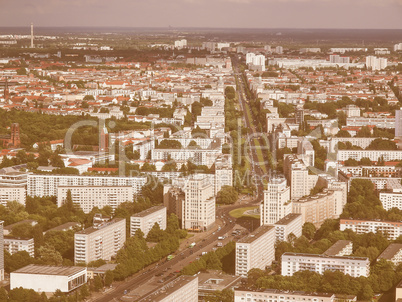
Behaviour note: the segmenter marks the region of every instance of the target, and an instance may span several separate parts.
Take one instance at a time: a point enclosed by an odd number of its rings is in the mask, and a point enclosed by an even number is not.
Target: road
[[[239,69],[239,64],[237,56],[232,56],[232,61],[234,69],[238,84],[237,89],[238,98],[240,107],[243,114],[244,125],[248,129],[250,129],[248,142],[250,147],[250,157],[253,175],[256,176],[257,183],[255,184],[258,192],[257,197],[257,201],[263,201],[263,195],[264,185],[262,181],[259,181],[265,176],[270,176],[271,171],[268,163],[266,154],[270,151],[261,146],[267,145],[265,144],[264,139],[258,131],[255,124],[256,122],[256,117],[252,114],[251,108],[249,104],[250,100],[247,99],[246,88],[247,83],[245,83],[243,76]],[[260,147],[263,155],[265,154],[263,163],[260,159],[257,151]],[[257,146],[254,138],[259,142]],[[267,172],[263,170],[262,166],[263,166]],[[247,113],[250,112],[250,115]]]
[[[229,212],[234,209],[252,205],[252,203],[242,203],[229,206],[221,207],[217,209],[217,217],[222,217],[223,226],[216,232],[195,245],[195,247],[191,249],[187,249],[183,252],[183,255],[178,251],[176,257],[169,261],[164,260],[151,265],[129,278],[123,283],[120,284],[116,287],[103,295],[103,296],[91,301],[106,302],[113,301],[119,301],[120,298],[124,296],[125,291],[129,292],[149,281],[155,276],[163,273],[167,276],[171,271],[175,275],[179,274],[173,272],[181,269],[192,261],[204,251],[208,252],[212,250],[212,249],[218,241],[218,237],[231,232],[236,224],[235,219],[229,216]]]

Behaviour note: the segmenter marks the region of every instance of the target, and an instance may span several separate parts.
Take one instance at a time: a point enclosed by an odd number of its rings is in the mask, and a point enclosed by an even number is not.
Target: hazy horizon
[[[161,28],[215,28],[280,29],[290,28],[319,29],[402,29],[402,0],[356,0],[352,1],[342,0],[203,0],[117,0],[110,2],[99,0],[23,0],[3,1],[0,16],[0,27],[26,27],[32,22],[39,27],[90,27]]]

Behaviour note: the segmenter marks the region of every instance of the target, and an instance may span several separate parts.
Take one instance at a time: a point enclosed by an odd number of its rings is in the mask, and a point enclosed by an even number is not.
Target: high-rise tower
[[[34,48],[34,41],[33,43],[34,39],[33,28],[33,23],[31,23],[31,48]]]

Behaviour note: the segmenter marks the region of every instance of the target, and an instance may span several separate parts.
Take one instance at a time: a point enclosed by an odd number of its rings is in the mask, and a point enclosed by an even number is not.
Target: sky
[[[113,27],[185,27],[240,28],[346,28],[369,29],[402,29],[402,0],[0,0],[0,27],[9,26],[29,26],[32,21],[37,26],[53,27],[68,26]]]

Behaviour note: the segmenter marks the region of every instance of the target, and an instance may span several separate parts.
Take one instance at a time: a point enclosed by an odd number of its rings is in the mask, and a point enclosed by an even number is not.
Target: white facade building
[[[62,292],[69,292],[79,287],[87,282],[87,267],[80,267],[68,266],[70,267],[55,266],[37,265],[31,264],[10,273],[10,290],[21,287],[25,289],[32,289],[37,292],[54,293],[58,288]]]
[[[184,187],[182,188],[185,194],[185,198],[183,202],[182,211],[182,224],[184,229],[200,230],[204,231],[212,227],[215,222],[215,216],[216,206],[214,192],[214,186],[211,182],[211,178],[206,175],[198,174],[194,174],[185,179],[184,180]]]
[[[247,302],[251,301],[256,302],[303,302],[307,301],[316,302],[336,302],[335,294],[320,293],[307,293],[299,291],[285,291],[274,289],[260,289],[254,290],[243,288],[235,288],[234,293],[234,302]]]
[[[75,263],[89,263],[89,262],[101,259],[109,261],[123,247],[126,240],[126,219],[120,218],[116,218],[112,220],[100,223],[74,234],[74,259]]]
[[[387,211],[393,209],[391,208],[396,208],[400,210],[402,210],[402,192],[380,192],[379,197],[380,200],[384,209],[387,210]]]
[[[136,195],[140,194],[142,187],[146,184],[147,178],[145,177],[125,177],[103,176],[91,176],[69,175],[49,175],[29,174],[27,182],[27,195],[32,197],[36,196],[40,197],[49,196],[57,196],[58,186],[85,186],[89,187],[94,186],[131,186],[133,190],[133,194]]]
[[[275,228],[272,226],[261,226],[250,234],[236,242],[235,270],[235,274],[239,276],[246,277],[249,270],[256,268],[264,270],[266,266],[270,266],[275,257]]]
[[[378,256],[377,261],[381,260],[379,259],[384,259],[391,262],[396,266],[397,266],[402,263],[402,244],[400,243],[392,243]]]
[[[20,251],[25,251],[29,253],[30,257],[34,258],[34,240],[33,238],[29,239],[24,239],[8,237],[4,237],[4,249],[8,251],[11,255]]]
[[[315,254],[291,253],[286,252],[281,256],[281,272],[282,276],[293,276],[294,272],[307,270],[322,274],[327,270],[338,271],[356,278],[363,276],[364,277],[368,277],[370,272],[370,260],[366,257],[362,257],[330,256]]]
[[[302,235],[302,227],[303,225],[302,216],[303,215],[299,214],[292,213],[287,215],[278,221],[274,224],[276,241],[287,241],[289,237],[290,234],[292,234],[298,238]]]
[[[349,159],[349,158],[354,159],[358,161],[365,157],[370,159],[372,161],[378,161],[381,157],[385,161],[402,160],[402,150],[385,150],[387,151],[381,150],[338,150],[337,153],[337,160],[340,161],[345,161]]]
[[[387,59],[385,58],[378,58],[374,56],[367,56],[366,59],[366,66],[368,69],[377,70],[382,70],[386,68],[387,66]]]
[[[290,200],[290,189],[287,185],[287,182],[285,178],[274,178],[268,183],[267,190],[264,191],[264,199],[260,206],[260,225],[273,224],[287,215],[291,213],[292,207]]]
[[[165,230],[167,225],[167,208],[164,206],[156,206],[151,208],[150,208],[139,213],[135,214],[130,217],[130,236],[134,236],[137,230],[140,229],[144,234],[145,238],[156,222],[158,224],[161,230]]]
[[[4,187],[0,186],[0,204],[6,206],[8,201],[16,201],[23,205],[25,205],[26,199],[26,187],[24,186],[16,187],[18,186],[8,187]]]
[[[378,233],[386,234],[389,240],[394,240],[399,237],[402,233],[402,222],[380,221],[361,220],[355,219],[340,219],[340,230],[343,231],[349,229],[358,234],[370,233],[371,232],[375,234]]]
[[[114,210],[121,204],[125,202],[133,202],[133,188],[129,186],[59,186],[57,190],[57,201],[58,207],[62,206],[66,200],[68,191],[70,191],[73,203],[80,206],[87,215],[95,207],[101,209],[106,206],[110,206]]]

